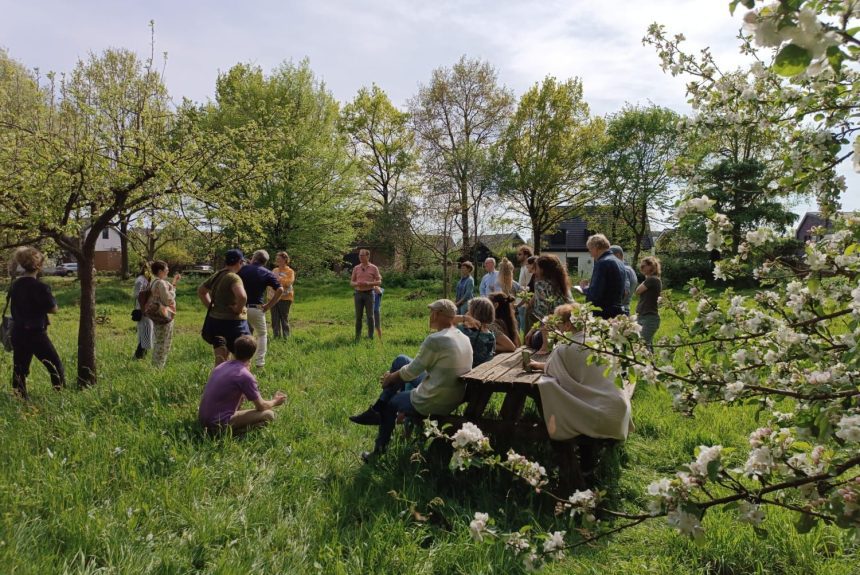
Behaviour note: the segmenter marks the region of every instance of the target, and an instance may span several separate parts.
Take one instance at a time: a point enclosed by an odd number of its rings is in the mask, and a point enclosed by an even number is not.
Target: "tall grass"
[[[211,351],[198,335],[203,313],[190,282],[180,285],[176,334],[166,370],[155,371],[148,361],[133,361],[136,327],[130,320],[130,286],[100,279],[97,307],[107,320],[98,327],[99,384],[92,389],[52,392],[45,369],[34,364],[29,382],[33,403],[23,404],[6,391],[0,395],[0,573],[518,573],[523,566],[497,542],[474,543],[466,526],[476,510],[490,513],[502,530],[532,524],[552,529],[571,529],[565,518],[554,518],[552,506],[504,475],[480,471],[457,474],[398,432],[390,453],[374,466],[363,466],[357,454],[372,445],[374,430],[349,424],[346,416],[364,409],[378,394],[378,376],[398,352],[414,353],[428,331],[425,299],[407,300],[412,288],[387,289],[383,305],[383,340],[353,345],[352,299],[347,285],[298,286],[291,340],[271,340],[267,367],[256,372],[265,396],[281,388],[289,397],[273,426],[240,437],[206,438],[196,423],[196,404],[212,364]],[[545,570],[549,573],[816,573],[857,574],[858,557],[838,529],[821,527],[804,536],[793,532],[791,514],[771,510],[765,525],[771,534],[766,540],[717,511],[706,515],[707,543],[696,546],[656,520],[574,553]],[[714,443],[742,447],[755,422],[752,410],[709,407],[688,420],[670,410],[670,398],[661,390],[640,388],[634,400],[635,432],[625,446],[626,461],[617,490],[622,505],[636,505],[648,482],[689,460],[696,445]],[[74,374],[77,316],[75,283],[60,279],[55,286],[62,308],[49,329],[68,372]],[[2,354],[0,370],[11,378],[11,355]],[[666,321],[663,334],[674,328]]]

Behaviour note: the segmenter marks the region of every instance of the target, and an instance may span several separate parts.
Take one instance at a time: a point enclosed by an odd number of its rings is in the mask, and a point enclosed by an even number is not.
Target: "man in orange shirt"
[[[289,315],[292,304],[294,300],[294,291],[293,286],[295,279],[295,271],[289,266],[290,258],[287,252],[282,251],[277,253],[276,258],[276,267],[273,272],[284,289],[284,292],[280,299],[272,309],[272,320],[274,337],[279,337],[288,338],[291,334],[289,322]]]
[[[362,327],[362,313],[366,313],[368,328],[368,338],[373,340],[374,326],[373,305],[374,301],[373,288],[381,285],[381,275],[377,266],[369,262],[370,254],[368,249],[360,249],[359,254],[360,263],[352,269],[351,285],[354,289],[355,321],[355,341],[360,339]]]

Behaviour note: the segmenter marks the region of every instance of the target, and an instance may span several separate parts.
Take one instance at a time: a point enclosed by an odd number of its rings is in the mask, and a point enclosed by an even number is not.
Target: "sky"
[[[684,94],[685,79],[663,74],[654,48],[640,42],[653,21],[664,25],[670,33],[684,33],[688,51],[709,46],[723,70],[743,64],[736,38],[744,8],[730,16],[727,0],[616,0],[610,3],[591,0],[542,1],[512,0],[289,0],[273,1],[179,0],[0,0],[0,44],[15,60],[41,71],[70,71],[78,60],[111,47],[124,47],[148,56],[151,43],[150,21],[155,21],[155,54],[167,53],[165,80],[175,102],[185,97],[201,103],[213,97],[216,76],[239,62],[256,64],[268,71],[283,62],[308,58],[312,68],[340,102],[351,100],[360,88],[375,83],[385,90],[396,105],[402,106],[429,79],[433,69],[454,64],[462,55],[487,60],[497,68],[500,82],[519,95],[549,74],[561,79],[580,77],[593,114],[611,114],[627,104],[656,104],[689,113]],[[844,209],[860,210],[860,179],[844,165],[850,191],[842,198]],[[793,208],[801,214],[815,205],[802,204]]]

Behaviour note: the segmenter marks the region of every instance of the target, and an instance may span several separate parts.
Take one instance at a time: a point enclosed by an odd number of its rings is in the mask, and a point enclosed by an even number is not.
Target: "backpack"
[[[151,285],[151,281],[144,290],[143,288],[138,294],[137,299],[140,310],[144,310],[151,296],[151,291],[150,287]]]

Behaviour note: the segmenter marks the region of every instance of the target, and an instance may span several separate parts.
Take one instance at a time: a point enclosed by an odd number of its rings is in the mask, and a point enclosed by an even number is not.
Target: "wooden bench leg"
[[[493,391],[482,390],[479,392],[475,392],[464,411],[464,417],[474,419],[480,418],[489,402]]]
[[[526,390],[520,390],[516,391],[511,391],[507,393],[503,402],[499,415],[502,420],[511,422],[515,422],[520,419],[522,414],[527,395]]]

